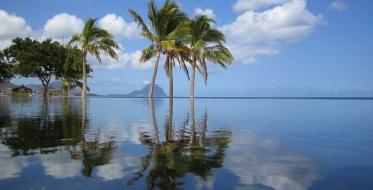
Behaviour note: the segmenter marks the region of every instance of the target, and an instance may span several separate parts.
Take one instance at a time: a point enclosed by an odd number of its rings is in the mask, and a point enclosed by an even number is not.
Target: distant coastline
[[[286,99],[295,99],[293,100],[300,99],[310,99],[308,100],[317,99],[329,99],[334,100],[332,99],[349,100],[373,100],[373,97],[256,97],[227,97],[206,97],[202,96],[200,97],[194,97],[197,99]],[[98,95],[94,96],[90,96],[90,97],[95,98],[134,98],[138,99],[149,98],[145,96],[141,97],[131,97],[124,95]],[[187,99],[190,97],[184,96],[174,96],[174,98],[179,99]],[[152,97],[155,98],[170,98],[167,96],[163,96],[165,97]]]

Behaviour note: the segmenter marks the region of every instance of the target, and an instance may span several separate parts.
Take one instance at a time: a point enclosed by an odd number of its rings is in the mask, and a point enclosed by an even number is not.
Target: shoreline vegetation
[[[196,72],[200,73],[207,86],[208,74],[208,64],[212,63],[220,65],[224,68],[233,63],[233,57],[228,48],[224,46],[225,40],[224,34],[214,27],[215,20],[205,15],[200,15],[190,18],[175,1],[165,0],[158,8],[154,0],[148,0],[147,21],[142,18],[141,14],[131,9],[127,10],[141,30],[140,35],[151,43],[141,51],[140,64],[151,61],[154,67],[149,90],[147,97],[153,98],[160,57],[166,58],[163,64],[165,73],[169,80],[169,98],[173,99],[173,69],[179,66],[185,73],[190,84],[189,98],[196,98],[194,89]],[[24,38],[15,38],[10,46],[0,51],[0,82],[8,81],[15,76],[28,78],[29,77],[38,78],[43,86],[42,95],[46,98],[52,94],[67,97],[73,96],[72,89],[81,88],[81,98],[85,100],[89,92],[88,79],[93,71],[87,59],[89,54],[102,64],[102,55],[118,60],[117,52],[120,48],[113,35],[108,31],[96,25],[97,18],[91,18],[86,20],[83,30],[71,37],[67,45],[63,45],[51,39],[40,41],[28,37]],[[61,92],[49,87],[52,80],[59,80],[62,84]],[[37,95],[28,91],[24,92],[29,95]]]

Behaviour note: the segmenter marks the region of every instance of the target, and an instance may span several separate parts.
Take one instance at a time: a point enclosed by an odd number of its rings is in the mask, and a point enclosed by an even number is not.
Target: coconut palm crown
[[[135,11],[129,8],[129,12],[132,16],[134,20],[142,30],[141,35],[152,43],[143,50],[140,60],[143,63],[148,61],[153,58],[156,58],[153,73],[151,84],[149,92],[149,97],[153,97],[154,86],[157,74],[158,66],[161,54],[166,54],[170,52],[170,45],[175,45],[176,40],[173,38],[179,25],[187,20],[187,15],[182,11],[177,3],[166,0],[162,6],[158,9],[155,4],[153,0],[148,1],[148,11],[147,15],[150,22],[149,26],[145,23],[144,19]],[[169,77],[173,77],[167,71]],[[170,59],[166,58],[166,63]],[[172,88],[170,85],[170,89]]]
[[[184,40],[190,49],[190,55],[192,71],[191,75],[190,84],[190,97],[194,99],[194,94],[195,72],[196,68],[203,75],[206,85],[207,85],[208,74],[207,69],[207,62],[217,63],[224,68],[229,64],[233,63],[233,57],[228,48],[223,45],[225,41],[224,34],[220,31],[212,27],[212,23],[214,23],[214,20],[204,15],[197,16],[187,24],[189,29],[189,31]]]
[[[87,94],[87,70],[86,66],[87,62],[87,57],[88,53],[92,55],[101,63],[102,61],[101,57],[102,53],[103,53],[114,59],[118,59],[117,56],[116,50],[119,50],[119,47],[111,33],[103,29],[96,26],[95,24],[97,19],[93,18],[89,18],[85,23],[85,25],[81,33],[76,34],[72,36],[72,37],[68,43],[68,45],[75,43],[82,49],[83,55],[83,62],[82,66],[83,74],[83,79],[82,98],[86,98]]]

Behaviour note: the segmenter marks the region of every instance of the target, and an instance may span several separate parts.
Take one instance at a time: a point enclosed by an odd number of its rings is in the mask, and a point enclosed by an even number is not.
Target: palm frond
[[[188,80],[190,80],[189,73],[186,63],[184,61],[181,57],[182,56],[177,56],[176,58],[181,68],[187,76]]]
[[[170,58],[168,55],[167,57],[164,64],[164,69],[167,76],[170,77],[170,70],[171,72],[170,67],[172,67],[172,61],[171,63]]]
[[[155,47],[152,45],[147,46],[144,50],[143,48],[140,59],[140,62],[143,63],[153,58],[157,55],[157,51]]]
[[[68,47],[71,47],[73,45],[71,44],[78,43],[79,43],[81,39],[81,38],[80,34],[74,34],[71,38],[67,44]]]
[[[133,18],[135,22],[135,24],[136,22],[139,28],[140,26],[142,31],[141,35],[146,38],[153,42],[154,43],[157,39],[154,35],[150,30],[143,20],[141,16],[135,11],[131,9],[129,9],[129,12]]]

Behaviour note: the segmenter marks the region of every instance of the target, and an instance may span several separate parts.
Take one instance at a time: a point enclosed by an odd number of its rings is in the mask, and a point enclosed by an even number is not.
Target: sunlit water
[[[0,97],[0,189],[68,189],[216,189],[267,189],[290,190],[321,189],[373,189],[373,100],[322,100],[196,99],[194,105],[187,99],[175,99],[171,105],[167,99],[156,99],[152,102],[147,99],[91,98],[84,106],[79,98],[75,99],[53,98],[47,101],[40,98],[18,98]]]

